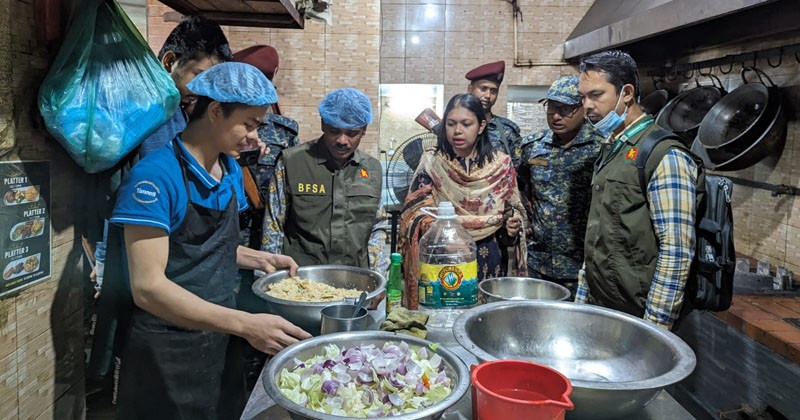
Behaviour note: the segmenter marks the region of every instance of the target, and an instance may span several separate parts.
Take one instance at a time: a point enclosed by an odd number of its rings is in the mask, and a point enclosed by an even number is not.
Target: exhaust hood
[[[792,0],[596,0],[564,43],[564,58],[572,62],[584,55],[612,48],[639,49],[652,57],[656,54],[663,58],[666,54],[679,48],[686,50],[748,37],[767,34],[798,27],[797,15],[798,3]],[[654,39],[662,41],[655,50],[653,43],[642,49],[641,41]],[[786,18],[785,13],[793,18]]]

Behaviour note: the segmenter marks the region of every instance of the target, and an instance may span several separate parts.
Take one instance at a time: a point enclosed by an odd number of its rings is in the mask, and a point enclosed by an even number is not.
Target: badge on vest
[[[324,184],[308,183],[297,183],[297,192],[300,193],[325,194],[326,192]]]
[[[539,158],[531,158],[533,159],[529,159],[528,163],[531,165],[536,166],[548,166],[549,162],[545,159]]]
[[[369,178],[369,174],[366,168],[361,168],[359,172],[359,175],[361,179],[367,179]]]
[[[635,147],[630,148],[624,157],[628,160],[634,160],[637,158],[638,154],[638,149]]]

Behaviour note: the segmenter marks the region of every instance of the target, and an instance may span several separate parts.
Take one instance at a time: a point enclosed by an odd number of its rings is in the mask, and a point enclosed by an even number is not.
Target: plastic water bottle
[[[452,327],[454,320],[466,309],[477,305],[478,291],[476,244],[469,232],[462,227],[456,216],[452,202],[440,202],[437,214],[430,213],[433,208],[425,208],[421,210],[437,219],[419,241],[419,269],[418,290],[420,311],[429,315],[428,326],[433,327],[448,328]]]
[[[391,264],[390,266],[387,284],[387,288],[386,311],[387,315],[394,309],[400,307],[401,305],[403,289],[403,281],[401,269],[402,256],[398,253],[392,253],[390,257]]]

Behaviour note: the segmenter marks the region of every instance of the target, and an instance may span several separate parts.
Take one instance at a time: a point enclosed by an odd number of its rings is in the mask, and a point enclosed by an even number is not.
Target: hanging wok
[[[657,115],[659,112],[665,105],[668,101],[669,96],[669,92],[665,89],[657,89],[647,95],[641,100],[639,104],[643,111],[648,114],[653,115]]]
[[[723,124],[707,125],[704,119],[697,137],[692,146],[692,151],[702,158],[707,168],[719,171],[731,171],[743,169],[751,166],[768,156],[779,156],[782,151],[786,137],[787,122],[781,96],[778,89],[767,76],[763,74],[770,82],[771,86],[767,91],[768,97],[766,103],[757,111],[753,105],[746,106],[744,110],[753,112],[747,115],[740,113],[737,120],[733,120],[733,128]],[[741,134],[731,137],[738,138],[737,142],[750,141],[745,145],[740,144],[734,148],[730,147],[731,141],[724,142],[725,134],[736,130]],[[710,148],[704,143],[700,133],[705,133],[708,138],[718,139],[719,143],[727,145],[715,148]],[[759,94],[753,94],[760,89],[748,88],[743,98],[749,98],[749,104],[758,103]],[[758,86],[765,87],[765,84],[746,84],[733,91],[730,95],[747,86]],[[706,131],[705,126],[716,127],[719,132],[710,129]],[[743,124],[751,119],[750,124],[743,128]],[[712,116],[713,109],[706,117]],[[747,134],[744,139],[740,138],[743,134]],[[758,121],[752,121],[757,115]],[[750,69],[744,69],[743,74]],[[721,102],[718,106],[726,105]]]
[[[750,147],[763,133],[777,112],[780,101],[780,93],[778,88],[767,75],[758,69],[746,67],[742,69],[741,76],[744,83],[718,102],[705,117],[698,132],[699,141],[708,151],[709,157],[717,163],[721,163]],[[749,83],[745,76],[748,71],[755,71],[762,83]],[[762,78],[766,77],[770,84],[769,88]]]
[[[691,144],[697,134],[703,119],[712,108],[726,93],[720,80],[712,74],[707,75],[712,81],[712,85],[700,85],[699,79],[695,79],[696,87],[681,93],[666,104],[656,117],[656,124],[673,132],[680,136],[686,144]]]

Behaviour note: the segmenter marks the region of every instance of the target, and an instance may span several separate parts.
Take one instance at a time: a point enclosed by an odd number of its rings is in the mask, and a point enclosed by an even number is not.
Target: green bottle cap
[[[400,263],[402,260],[402,255],[399,253],[392,253],[390,257],[391,262],[394,263]]]

